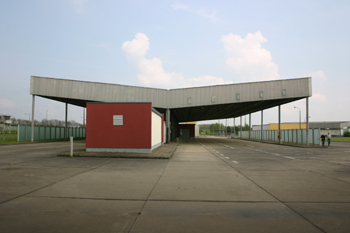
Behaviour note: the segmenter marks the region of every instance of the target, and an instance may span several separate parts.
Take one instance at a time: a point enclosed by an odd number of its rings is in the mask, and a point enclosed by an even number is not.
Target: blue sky
[[[179,87],[285,79],[311,76],[313,80],[313,95],[310,99],[310,121],[323,121],[350,120],[350,99],[349,95],[350,79],[349,65],[350,57],[350,1],[150,1],[103,1],[81,0],[41,1],[0,1],[0,114],[10,114],[17,118],[29,118],[25,113],[31,113],[30,76],[34,75],[47,77],[165,88],[171,89]],[[35,118],[39,120],[45,118],[48,109],[48,118],[64,119],[64,104],[37,97]],[[299,112],[294,106],[300,107],[305,116],[305,100],[282,106],[282,121],[299,121]],[[82,108],[69,106],[69,120],[82,121]],[[277,108],[265,111],[264,123],[277,121]],[[252,119],[254,124],[260,124],[260,114],[254,113]]]

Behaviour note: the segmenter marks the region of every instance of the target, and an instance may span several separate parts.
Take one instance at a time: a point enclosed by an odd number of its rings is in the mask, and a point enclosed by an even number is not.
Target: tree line
[[[236,132],[241,131],[241,127],[240,125],[233,127],[235,126],[227,126],[227,127],[222,124],[216,123],[214,124],[207,124],[199,125],[200,131],[203,132],[207,132],[214,133],[220,131],[226,131],[227,129],[227,132],[235,131]],[[244,126],[242,126],[242,131],[249,131],[249,125],[247,124]]]
[[[40,120],[42,121],[34,120],[34,125],[37,126],[48,126],[61,127],[65,127],[65,121],[60,120],[56,119],[51,119],[49,120],[45,119]],[[32,123],[32,122],[28,120],[11,117],[12,123],[12,125],[31,125]],[[67,127],[83,127],[83,124],[77,122],[73,120],[69,120],[71,121],[67,121]]]

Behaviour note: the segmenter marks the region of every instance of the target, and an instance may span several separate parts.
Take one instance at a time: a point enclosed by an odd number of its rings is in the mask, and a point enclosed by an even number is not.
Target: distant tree
[[[211,124],[201,124],[200,123],[199,128],[203,130],[204,129],[210,129]]]
[[[19,124],[18,123],[18,120],[16,118],[12,117],[10,119],[12,120],[12,124],[15,125]]]
[[[45,119],[42,119],[40,123],[41,126],[48,126],[49,124],[49,120]]]
[[[209,130],[210,128],[210,132],[218,132],[219,130],[223,131],[225,130],[225,126],[223,124],[215,123],[216,124],[211,124]]]

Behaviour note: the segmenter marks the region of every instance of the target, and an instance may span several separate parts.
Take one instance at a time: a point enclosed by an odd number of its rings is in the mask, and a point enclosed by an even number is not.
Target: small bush
[[[344,135],[344,137],[350,137],[350,132],[345,132]]]

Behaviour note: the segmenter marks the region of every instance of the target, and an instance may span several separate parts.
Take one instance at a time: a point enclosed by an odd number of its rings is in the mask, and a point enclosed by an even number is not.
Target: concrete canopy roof
[[[312,82],[311,77],[303,78],[270,81],[246,83],[176,89],[171,90],[141,87],[102,83],[51,78],[31,76],[31,83],[30,94],[78,106],[85,107],[87,102],[152,102],[152,106],[161,113],[165,113],[168,107],[176,117],[178,122],[196,121],[231,118],[240,116],[281,105],[312,96]]]

